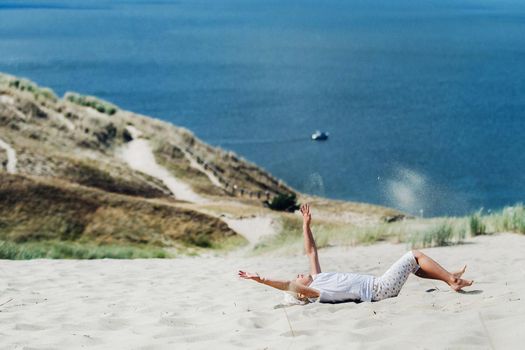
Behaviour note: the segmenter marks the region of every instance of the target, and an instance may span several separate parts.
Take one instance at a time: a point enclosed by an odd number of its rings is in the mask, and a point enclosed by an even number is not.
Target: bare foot
[[[450,283],[450,287],[457,292],[461,290],[463,289],[461,288],[467,287],[472,285],[474,281],[470,280],[463,279],[459,278],[455,278],[453,282]]]
[[[465,266],[461,269],[455,272],[452,272],[452,275],[456,278],[461,278],[464,273],[466,269],[467,265],[463,265]]]

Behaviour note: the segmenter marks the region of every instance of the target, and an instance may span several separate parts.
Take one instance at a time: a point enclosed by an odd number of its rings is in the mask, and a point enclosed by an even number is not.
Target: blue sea
[[[69,90],[99,96],[124,108],[185,126],[206,142],[236,152],[274,174],[299,191],[333,198],[387,205],[415,214],[426,216],[467,214],[480,209],[493,210],[525,200],[525,1],[405,0],[298,0],[179,0],[167,1],[124,0],[94,1],[0,1],[0,71],[26,77],[61,94]],[[309,136],[317,129],[331,133],[328,142],[312,142]]]

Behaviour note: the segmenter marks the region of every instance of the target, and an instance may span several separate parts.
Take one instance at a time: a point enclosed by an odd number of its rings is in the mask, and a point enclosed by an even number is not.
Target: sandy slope
[[[248,258],[235,254],[225,257],[182,258],[173,260],[97,261],[0,261],[2,276],[0,280],[0,349],[34,348],[143,349],[372,349],[394,348],[401,349],[423,348],[432,349],[520,349],[525,342],[525,254],[525,235],[502,234],[494,237],[480,237],[460,246],[425,250],[448,267],[459,267],[464,261],[470,265],[466,276],[476,280],[476,284],[465,294],[453,293],[445,284],[411,277],[399,297],[376,303],[327,305],[323,304],[275,308],[282,300],[281,293],[249,281],[238,280],[235,274],[238,267],[280,277],[289,277],[307,266],[304,256],[254,257]],[[379,274],[405,251],[405,245],[382,244],[368,247],[326,249],[321,251],[321,264],[325,270],[350,270]],[[287,316],[293,329],[292,335]]]
[[[184,200],[195,203],[204,203],[208,201],[194,192],[188,184],[176,178],[166,169],[161,166],[156,162],[155,157],[148,140],[141,138],[141,132],[132,126],[127,127],[134,139],[128,143],[117,153],[132,169],[137,170],[161,180],[177,199]]]
[[[230,228],[244,236],[248,240],[249,244],[246,248],[250,249],[257,244],[260,240],[266,236],[276,234],[280,229],[280,225],[279,220],[273,217],[272,216],[259,216],[239,219],[233,218],[222,218],[223,221],[227,223]]]
[[[11,173],[12,174],[16,173],[16,169],[17,159],[15,150],[8,144],[1,139],[0,140],[0,149],[4,149],[7,154],[7,163],[6,168],[7,172]]]

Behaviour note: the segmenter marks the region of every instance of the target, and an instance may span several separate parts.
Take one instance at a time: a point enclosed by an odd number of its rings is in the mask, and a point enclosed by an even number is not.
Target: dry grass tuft
[[[221,246],[221,241],[230,239],[237,234],[224,223],[216,218],[189,209],[178,207],[175,202],[151,201],[144,199],[108,193],[83,186],[73,185],[60,180],[35,178],[17,175],[2,174],[2,181],[0,185],[0,240],[22,243],[27,242],[55,240],[99,244],[137,244],[162,247],[175,247],[183,244],[210,247]]]

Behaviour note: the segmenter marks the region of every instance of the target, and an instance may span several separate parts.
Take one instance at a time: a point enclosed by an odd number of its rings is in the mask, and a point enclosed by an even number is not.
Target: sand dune
[[[491,237],[478,237],[458,246],[424,250],[451,269],[468,262],[467,276],[477,282],[463,294],[452,292],[443,283],[410,277],[399,297],[375,303],[327,305],[319,304],[281,308],[282,294],[267,287],[236,278],[236,271],[240,268],[278,277],[290,277],[308,267],[305,256],[243,257],[238,254],[216,257],[188,257],[170,260],[26,261],[0,261],[2,276],[0,283],[0,349],[70,349],[74,348],[103,349],[342,349],[424,348],[429,349],[520,349],[525,341],[525,307],[523,294],[525,290],[525,235],[503,234]],[[321,263],[324,270],[344,270],[380,274],[406,250],[404,245],[381,244],[367,247],[325,249],[321,251]]]

